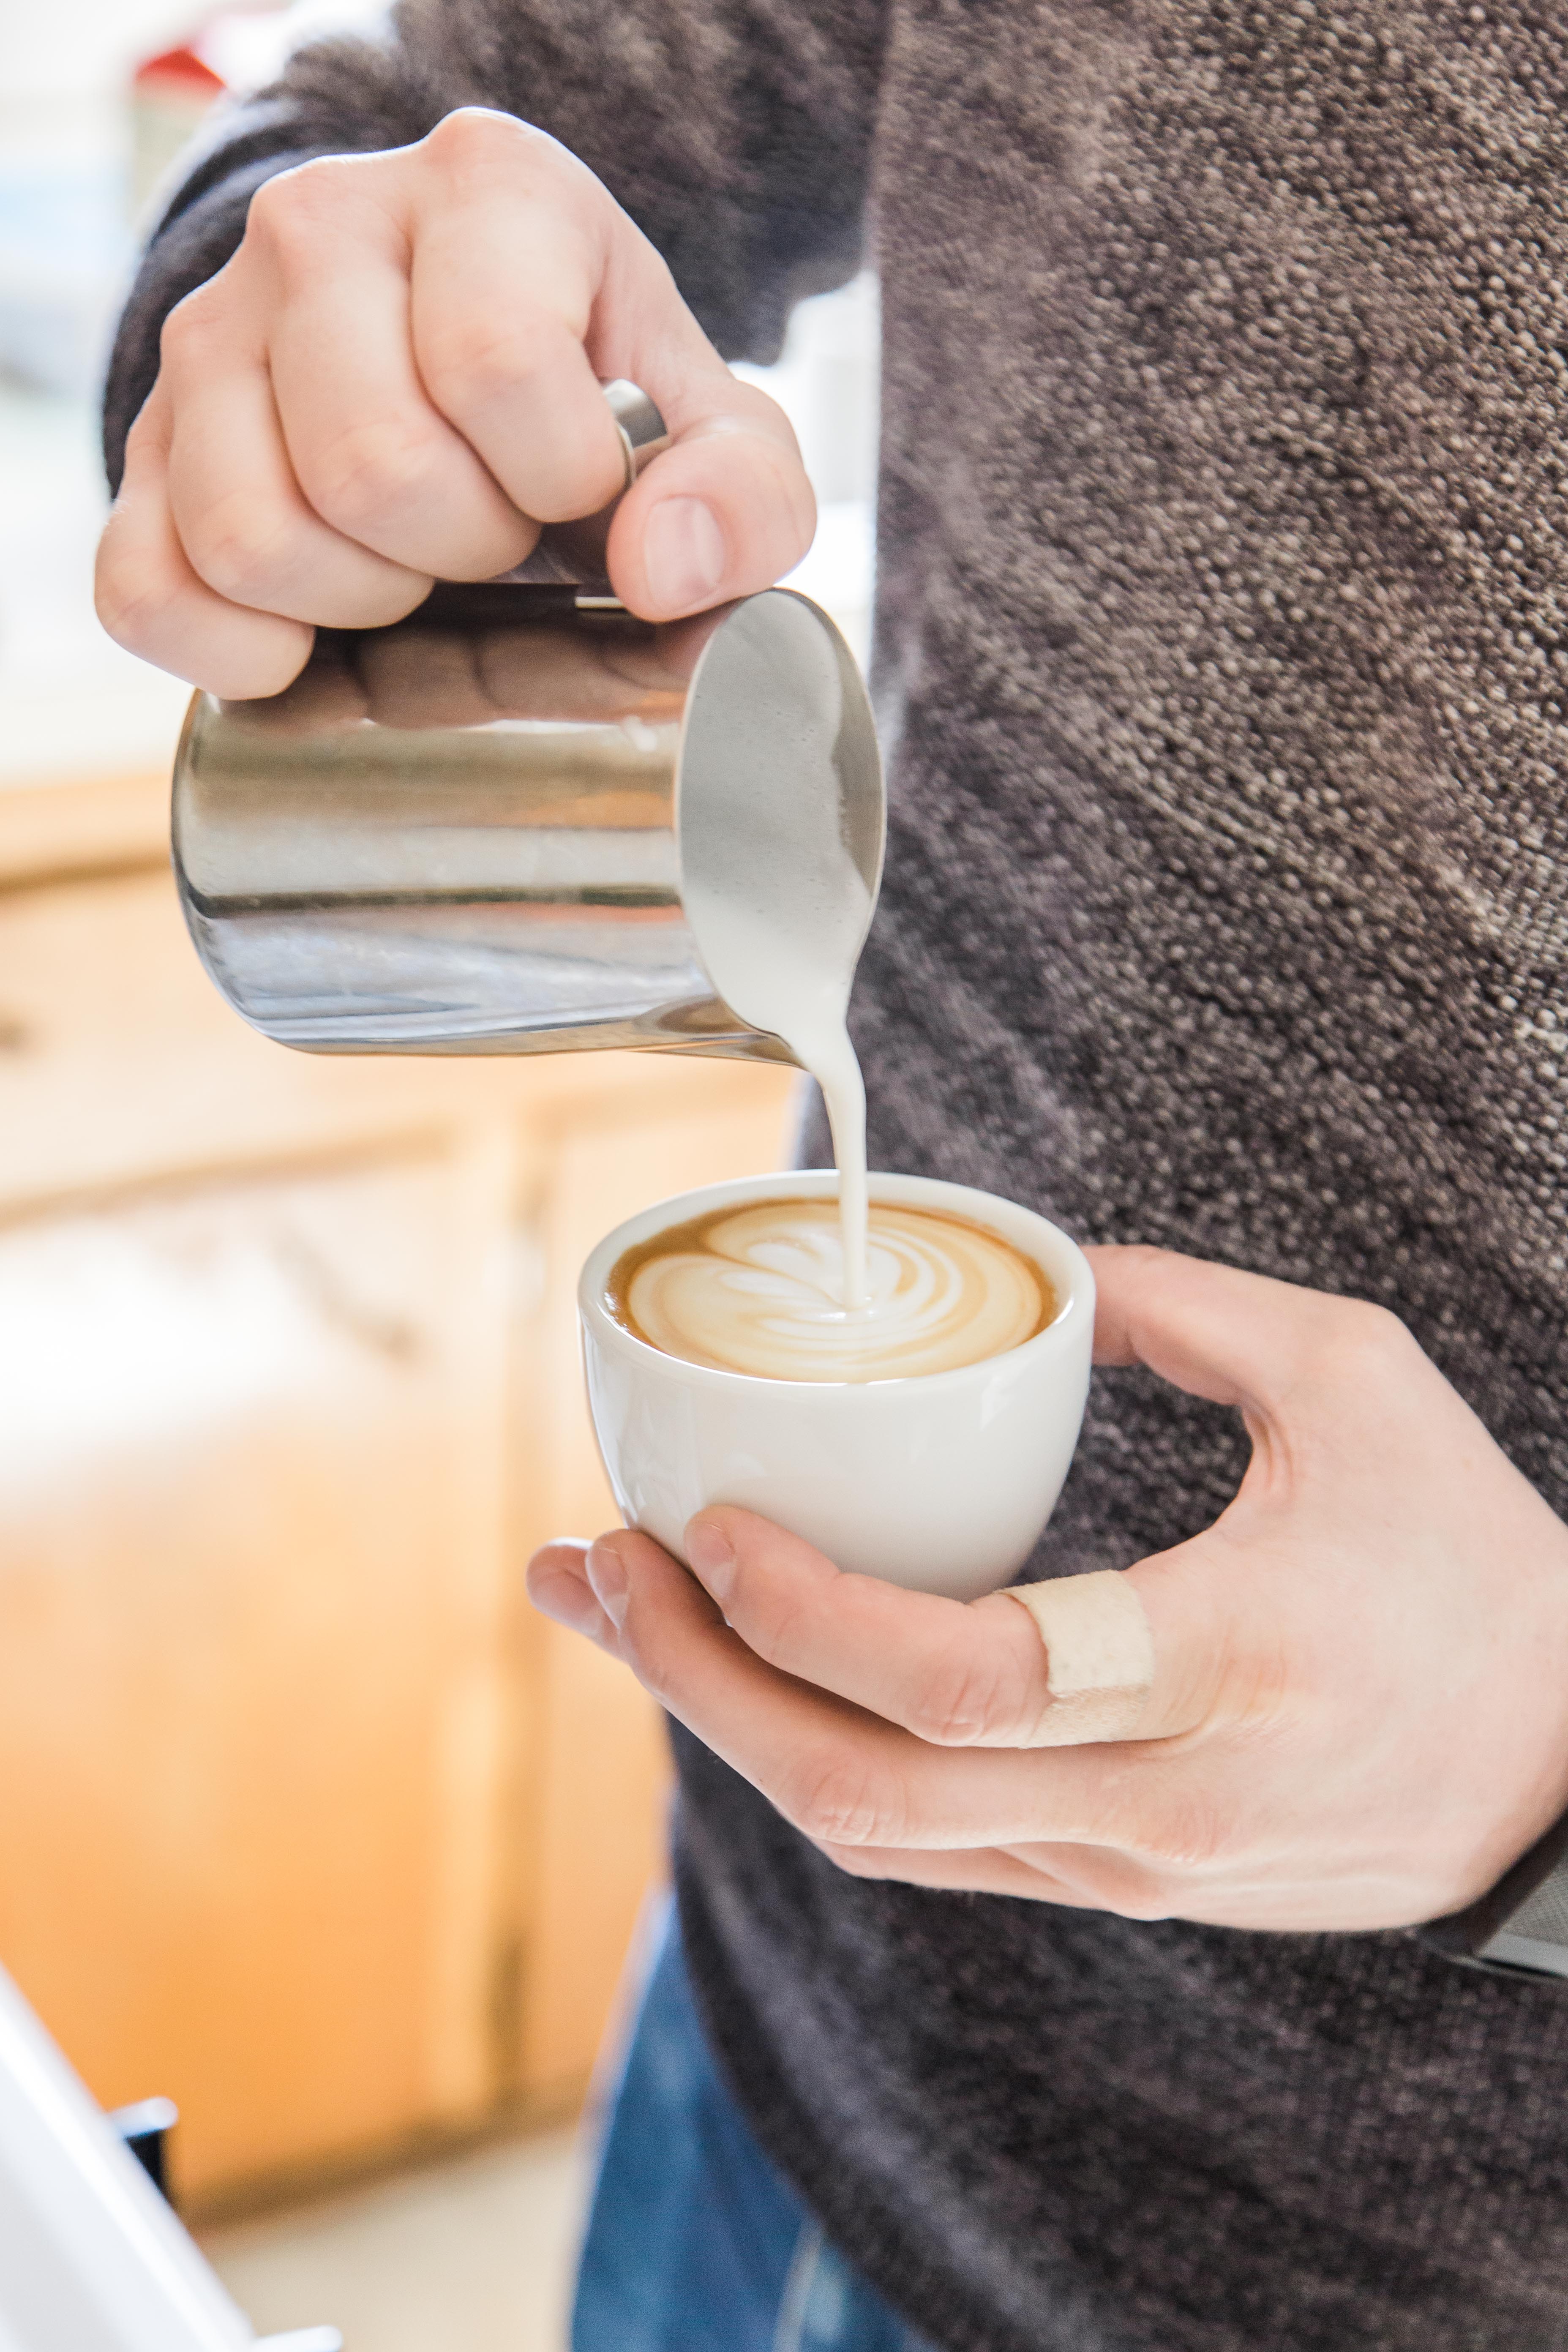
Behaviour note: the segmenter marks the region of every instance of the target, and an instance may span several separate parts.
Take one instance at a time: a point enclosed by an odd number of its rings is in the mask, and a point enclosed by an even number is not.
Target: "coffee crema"
[[[1059,1304],[1041,1269],[995,1232],[943,1213],[872,1202],[869,1212],[866,1305],[846,1308],[843,1228],[835,1198],[784,1198],[719,1209],[663,1231],[626,1251],[610,1272],[604,1302],[621,1327],[659,1351],[701,1366],[763,1378],[819,1382],[864,1382],[949,1371],[1016,1348],[1054,1321]]]

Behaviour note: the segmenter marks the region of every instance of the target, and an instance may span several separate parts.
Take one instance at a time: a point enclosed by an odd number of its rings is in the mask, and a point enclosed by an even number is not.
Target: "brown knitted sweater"
[[[123,329],[108,400],[110,465],[151,377],[161,314],[231,251],[258,178],[298,154],[407,141],[456,103],[482,100],[540,121],[584,155],[657,240],[725,352],[769,356],[792,299],[851,269],[869,200],[886,331],[876,686],[894,794],[888,878],[857,997],[876,1164],[957,1177],[1039,1204],[1084,1237],[1159,1241],[1394,1306],[1556,1508],[1568,1507],[1564,1121],[1568,1121],[1568,807],[1564,797],[1567,18],[1546,0],[408,0],[383,47],[315,50],[204,163],[153,244]],[[688,1951],[714,2043],[763,2142],[883,2293],[950,2352],[1543,2352],[1568,2345],[1568,2003],[1552,1989],[1464,1975],[1403,1936],[1268,1937],[847,1881],[684,1735],[679,1872]],[[1201,1526],[1235,1488],[1242,1444],[1230,1418],[1132,1375],[1105,1376],[1040,1569],[1118,1565]]]

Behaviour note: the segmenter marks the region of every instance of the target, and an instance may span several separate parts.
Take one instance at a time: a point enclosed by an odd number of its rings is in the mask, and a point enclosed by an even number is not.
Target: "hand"
[[[1131,1738],[1111,1744],[1024,1748],[1048,1718],[1047,1657],[1029,1613],[1002,1593],[966,1606],[841,1572],[806,1544],[739,1508],[707,1510],[686,1531],[695,1579],[646,1536],[626,1532],[540,1551],[530,1571],[536,1603],[625,1660],[657,1697],[849,1874],[1027,1896],[1143,1918],[1171,1916],[1253,1928],[1360,1930],[1409,1924],[1458,1909],[1485,1891],[1568,1805],[1568,1533],[1394,1318],[1381,1310],[1152,1249],[1099,1249],[1098,1360],[1143,1364],[1187,1391],[1241,1408],[1254,1449],[1241,1491],[1212,1528],[1127,1570],[1153,1633],[1155,1675]]]
[[[169,313],[156,383],[129,436],[123,483],[99,551],[98,611],[109,633],[142,657],[234,699],[277,693],[305,666],[316,625],[364,628],[392,622],[421,604],[434,579],[490,579],[529,554],[542,524],[598,512],[623,487],[623,447],[596,380],[627,376],[651,394],[673,436],[616,510],[606,553],[612,585],[634,612],[655,621],[683,615],[772,583],[804,554],[815,527],[815,505],[788,421],[772,400],[733,378],[684,304],[663,261],[590,171],[553,140],[507,115],[466,108],[408,149],[311,161],[268,180],[252,199],[243,242],[228,265]]]

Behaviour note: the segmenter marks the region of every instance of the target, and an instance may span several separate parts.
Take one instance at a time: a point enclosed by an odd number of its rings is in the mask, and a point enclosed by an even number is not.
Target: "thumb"
[[[647,390],[665,419],[671,438],[620,502],[611,526],[605,556],[613,587],[630,609],[649,621],[674,619],[768,587],[795,567],[809,547],[816,529],[816,502],[788,418],[766,393],[732,376],[687,308],[662,261],[648,248],[634,273],[637,282],[609,347],[596,358],[602,372],[608,363]]]
[[[1273,1423],[1325,1336],[1329,1318],[1345,1314],[1346,1301],[1223,1265],[1147,1246],[1095,1246],[1088,1250],[1097,1285],[1094,1360],[1106,1365],[1145,1365],[1174,1387]]]

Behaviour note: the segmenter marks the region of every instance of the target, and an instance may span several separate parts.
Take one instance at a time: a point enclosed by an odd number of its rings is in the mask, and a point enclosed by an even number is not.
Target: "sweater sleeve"
[[[772,359],[795,300],[843,280],[858,265],[881,53],[885,0],[400,0],[380,38],[337,39],[301,48],[274,88],[226,117],[195,158],[150,238],[120,325],[106,384],[103,449],[111,484],[118,487],[127,432],[156,378],[162,322],[177,302],[223,267],[242,240],[250,197],[268,177],[316,155],[390,149],[420,139],[451,109],[474,103],[509,110],[551,132],[588,163],[664,255],[701,324],[727,358]]]

